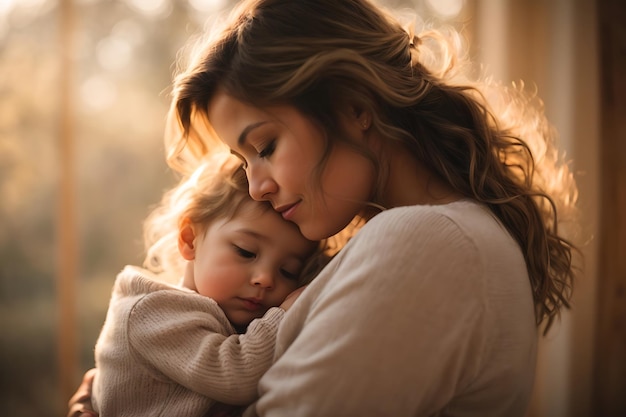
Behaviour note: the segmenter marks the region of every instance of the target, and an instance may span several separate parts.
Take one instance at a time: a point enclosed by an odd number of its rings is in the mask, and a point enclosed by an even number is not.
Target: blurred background
[[[165,165],[162,139],[175,58],[188,39],[209,25],[216,13],[233,6],[230,0],[0,0],[0,416],[61,416],[84,371],[93,366],[93,348],[105,315],[114,276],[126,264],[139,264],[143,261],[142,221],[165,190],[177,180]],[[625,230],[626,191],[624,132],[624,88],[626,33],[621,27],[626,16],[619,0],[388,0],[379,2],[395,9],[413,10],[426,20],[449,24],[463,30],[471,43],[471,56],[498,80],[526,83],[543,98],[548,116],[560,133],[560,147],[570,160],[579,185],[584,262],[571,309],[541,342],[536,387],[528,417],[613,416],[626,415],[626,327]]]

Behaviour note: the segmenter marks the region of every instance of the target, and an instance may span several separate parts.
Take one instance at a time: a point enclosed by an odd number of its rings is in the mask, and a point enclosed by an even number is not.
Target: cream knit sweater
[[[142,416],[187,417],[210,415],[206,412],[218,402],[237,405],[249,404],[257,397],[257,382],[270,365],[273,357],[276,329],[285,312],[279,308],[271,308],[262,319],[253,320],[245,334],[237,335],[223,312],[213,300],[188,290],[168,285],[151,279],[148,272],[132,267],[126,267],[117,277],[105,323],[95,349],[96,366],[98,370],[93,392],[93,404],[100,417]]]
[[[517,417],[525,414],[534,378],[537,335],[531,289],[522,251],[504,228],[485,207],[468,200],[440,206],[416,206],[391,209],[373,217],[307,288],[285,316],[278,333],[276,345],[277,360],[260,381],[260,400],[244,414],[271,417],[346,417],[391,416]]]

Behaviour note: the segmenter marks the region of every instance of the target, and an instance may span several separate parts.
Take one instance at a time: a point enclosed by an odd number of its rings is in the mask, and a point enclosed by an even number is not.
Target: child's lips
[[[243,304],[246,309],[252,311],[257,311],[263,309],[264,307],[260,299],[252,298],[241,298]]]

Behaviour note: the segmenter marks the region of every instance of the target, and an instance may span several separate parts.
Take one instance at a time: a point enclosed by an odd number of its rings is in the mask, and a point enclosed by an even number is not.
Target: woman
[[[568,303],[573,282],[572,245],[557,232],[557,217],[570,211],[576,188],[566,166],[558,163],[548,123],[523,92],[464,79],[462,57],[455,49],[459,38],[432,31],[410,36],[387,12],[366,0],[254,0],[242,2],[175,81],[172,113],[181,134],[169,136],[169,163],[180,172],[188,172],[200,156],[226,147],[243,161],[252,198],[269,202],[286,219],[295,223],[307,239],[320,239],[351,231],[350,239],[292,307],[280,326],[274,364],[260,381],[258,401],[247,409],[246,416],[524,416],[529,401],[534,377],[538,327],[546,329]],[[355,232],[351,227],[356,219],[365,224]]]

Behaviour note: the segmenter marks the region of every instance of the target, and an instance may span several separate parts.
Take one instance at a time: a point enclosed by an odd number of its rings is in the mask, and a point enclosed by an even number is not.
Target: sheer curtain
[[[584,240],[584,270],[575,285],[573,306],[540,342],[535,390],[528,417],[571,417],[592,415],[592,389],[594,328],[596,305],[599,194],[599,124],[598,57],[595,1],[591,0],[520,1],[512,0],[475,0],[473,26],[477,56],[487,65],[496,79],[516,81],[524,80],[527,85],[535,84],[539,95],[544,101],[547,115],[559,132],[559,143],[569,159],[577,180],[583,228],[579,236]]]

